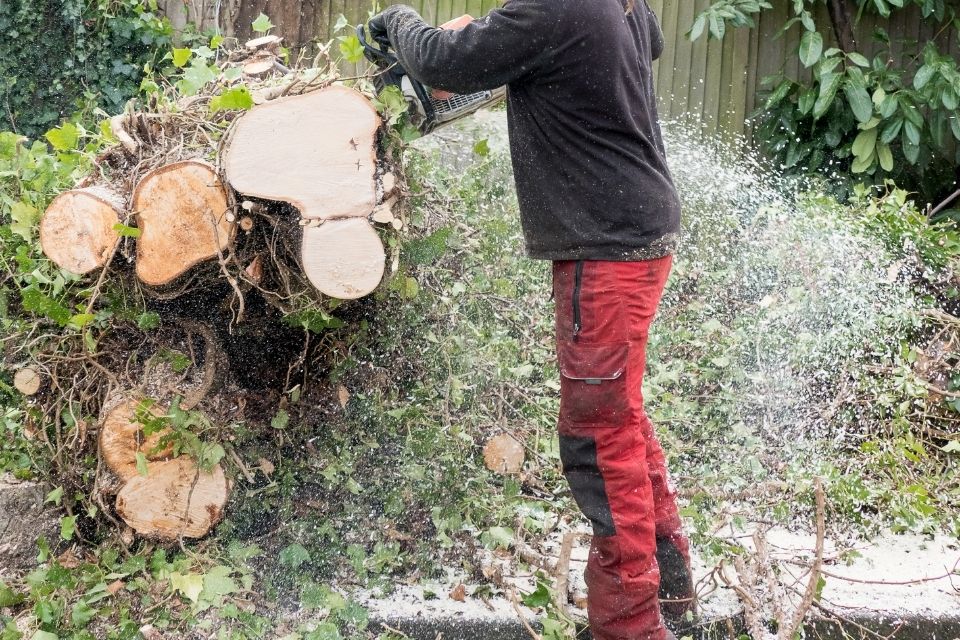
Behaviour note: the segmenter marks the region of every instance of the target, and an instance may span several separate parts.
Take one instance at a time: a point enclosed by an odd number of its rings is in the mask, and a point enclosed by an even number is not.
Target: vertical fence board
[[[728,29],[723,43],[703,38],[694,44],[685,36],[695,16],[710,4],[710,0],[646,0],[660,19],[666,40],[663,55],[654,65],[654,81],[663,117],[686,118],[700,122],[704,130],[741,134],[749,130],[747,119],[763,101],[763,77],[781,74],[808,82],[811,70],[803,68],[796,55],[803,27],[795,25],[785,34],[777,35],[782,24],[792,16],[792,0],[773,0],[774,8],[759,15],[756,29]],[[206,0],[187,4],[179,0],[159,0],[159,5],[179,33],[189,21],[197,21],[201,29],[218,29],[243,41],[251,36],[250,23],[263,11],[277,26],[274,32],[284,37],[288,45],[294,48],[333,38],[332,28],[341,13],[354,25],[364,21],[375,0],[243,0],[229,7],[229,13],[220,14],[220,25],[215,24],[214,3]],[[919,7],[913,6],[887,21],[865,13],[856,29],[859,50],[870,58],[880,53],[899,62],[902,57],[922,54],[919,43],[937,36],[940,47],[960,56],[959,36],[954,29],[940,29],[932,20],[924,20]],[[405,0],[434,25],[466,13],[480,18],[504,0]],[[825,7],[816,6],[815,17],[830,47],[836,44]],[[873,39],[874,29],[882,24],[892,38],[889,46]],[[382,7],[402,0],[378,0]]]

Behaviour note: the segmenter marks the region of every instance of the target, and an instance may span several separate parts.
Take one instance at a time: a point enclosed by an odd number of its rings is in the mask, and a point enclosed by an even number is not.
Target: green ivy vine
[[[81,113],[88,113],[99,107],[109,112],[119,112],[126,101],[137,91],[145,65],[153,61],[157,51],[165,51],[171,40],[171,26],[158,12],[156,0],[4,0],[0,6],[0,70],[0,127],[35,139],[65,118]]]

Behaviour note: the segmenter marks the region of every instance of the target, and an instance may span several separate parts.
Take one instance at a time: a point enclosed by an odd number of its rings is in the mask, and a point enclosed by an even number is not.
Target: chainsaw
[[[365,26],[361,25],[357,27],[357,36],[363,48],[365,57],[380,70],[373,80],[378,93],[391,86],[400,90],[408,104],[411,122],[421,133],[425,135],[440,127],[465,117],[484,107],[490,106],[505,98],[505,88],[460,95],[430,88],[410,76],[403,68],[391,50],[389,42],[378,40],[375,46],[367,41]],[[440,26],[443,28],[458,28],[472,20],[468,15]]]

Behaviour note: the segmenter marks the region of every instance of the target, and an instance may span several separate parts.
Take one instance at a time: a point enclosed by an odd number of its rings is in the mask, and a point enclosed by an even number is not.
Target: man
[[[593,526],[594,535],[586,574],[591,631],[596,640],[659,640],[675,638],[663,625],[660,610],[676,618],[694,607],[688,551],[661,449],[643,407],[641,388],[648,331],[667,279],[679,230],[680,204],[667,165],[657,117],[651,67],[664,45],[657,19],[644,0],[565,0],[508,0],[506,5],[456,31],[433,29],[409,6],[392,6],[369,21],[373,39],[387,38],[406,72],[428,86],[461,94],[508,85],[507,107],[511,152],[526,246],[529,257],[553,261],[558,361],[561,375],[560,443],[563,468],[576,501]]]

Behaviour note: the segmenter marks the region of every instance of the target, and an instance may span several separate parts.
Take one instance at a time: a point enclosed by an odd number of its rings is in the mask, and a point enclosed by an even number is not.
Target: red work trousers
[[[673,261],[671,255],[659,259],[631,262],[585,261],[558,261],[553,267],[558,362],[561,375],[561,403],[558,427],[563,468],[578,506],[592,523],[594,535],[585,576],[588,588],[588,610],[592,636],[597,640],[661,640],[667,636],[660,615],[658,596],[660,574],[655,556],[658,539],[670,541],[689,563],[689,545],[683,533],[662,450],[644,409],[641,389],[649,327],[654,317]]]

